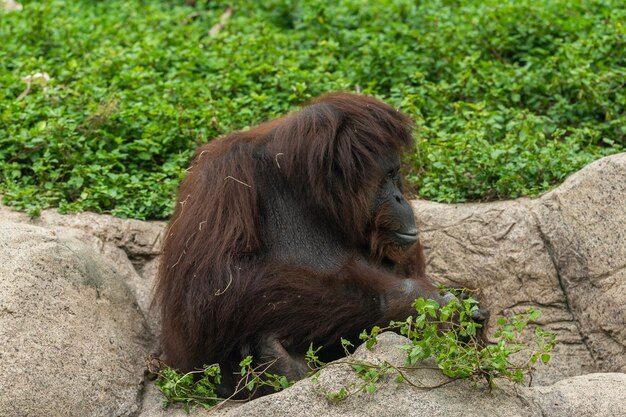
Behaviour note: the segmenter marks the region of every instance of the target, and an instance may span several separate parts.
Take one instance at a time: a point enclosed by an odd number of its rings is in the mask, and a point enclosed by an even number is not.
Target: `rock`
[[[130,416],[138,411],[145,359],[153,342],[130,291],[117,274],[114,265],[83,242],[68,236],[61,236],[54,231],[35,226],[14,223],[3,218],[0,222],[0,341],[0,408],[2,415],[13,416],[53,415],[66,416]]]
[[[530,394],[533,400],[542,410],[542,416],[557,417],[585,417],[610,416],[621,417],[626,416],[626,373],[598,373],[569,378],[558,382],[551,386],[539,386],[528,390],[526,395]]]
[[[542,238],[558,272],[560,284],[566,295],[568,307],[577,321],[579,330],[600,370],[626,372],[626,272],[626,153],[599,160],[572,176],[558,188],[535,202],[533,208],[539,222]]]
[[[121,219],[106,214],[84,213],[62,215],[54,210],[43,210],[40,217],[30,219],[26,214],[13,211],[0,205],[0,218],[22,223],[32,224],[52,230],[61,236],[77,239],[87,244],[96,252],[111,260],[116,269],[117,274],[126,282],[146,319],[152,334],[158,334],[160,327],[157,309],[152,309],[153,290],[158,266],[158,259],[165,230],[166,222],[147,222],[130,219]]]
[[[540,308],[543,314],[538,322],[546,329],[556,333],[559,341],[549,366],[539,367],[534,383],[548,384],[567,377],[595,371],[595,364],[580,335],[577,322],[568,308],[565,296],[560,286],[558,273],[541,238],[538,225],[532,213],[526,205],[530,200],[516,200],[496,203],[447,205],[430,202],[416,201],[414,205],[428,264],[427,270],[435,281],[479,290],[479,297],[482,306],[490,310],[492,318],[487,334],[492,335],[497,316],[507,316],[524,311],[530,307]],[[532,341],[533,335],[530,330],[525,336],[525,341]]]
[[[424,201],[414,201],[413,205],[425,248],[429,272],[434,279],[449,284],[479,289],[482,305],[489,309],[493,317],[520,312],[530,307],[540,308],[544,314],[538,321],[545,329],[556,332],[558,344],[550,366],[539,368],[534,383],[550,384],[563,378],[601,370],[625,372],[626,365],[626,286],[626,153],[600,159],[569,178],[563,185],[537,199],[523,199],[492,203],[453,204],[447,205]],[[493,330],[495,320],[491,320],[489,330]]]
[[[308,416],[415,416],[498,416],[502,417],[513,416],[543,417],[548,416],[607,416],[625,416],[626,406],[626,374],[594,374],[566,379],[554,385],[528,388],[516,387],[505,381],[499,381],[497,387],[490,391],[481,381],[475,389],[469,380],[450,381],[437,370],[425,369],[415,369],[407,372],[409,379],[416,384],[437,388],[415,388],[406,383],[396,383],[393,371],[385,375],[377,384],[377,391],[372,394],[358,393],[343,401],[331,402],[325,398],[324,393],[336,391],[351,384],[360,382],[349,365],[332,365],[323,370],[316,383],[310,378],[299,382],[287,390],[246,403],[236,408],[214,411],[210,415],[223,417]],[[359,347],[352,359],[376,363],[389,362],[396,366],[403,366],[406,353],[397,346],[410,342],[405,338],[393,333],[383,333],[379,338],[379,343],[370,352],[363,346]]]
[[[141,417],[189,417],[200,416],[206,413],[204,409],[200,407],[191,408],[188,413],[180,406],[171,406],[167,408],[164,408],[163,403],[164,397],[154,383],[148,383],[145,390],[143,398],[141,412],[138,416]]]

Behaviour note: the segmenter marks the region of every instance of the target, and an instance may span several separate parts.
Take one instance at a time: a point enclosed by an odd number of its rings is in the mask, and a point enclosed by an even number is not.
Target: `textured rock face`
[[[549,366],[539,366],[531,388],[512,387],[502,382],[497,390],[474,389],[465,381],[457,381],[435,389],[422,390],[395,383],[392,376],[378,383],[377,394],[356,396],[337,404],[329,403],[322,393],[347,385],[356,379],[350,367],[337,365],[324,370],[317,384],[307,379],[285,391],[242,405],[230,404],[211,415],[246,416],[339,415],[343,416],[452,415],[503,416],[626,416],[626,220],[626,153],[599,160],[568,179],[562,186],[539,198],[483,204],[446,205],[421,201],[413,203],[429,265],[427,269],[436,281],[479,289],[482,305],[490,309],[493,318],[538,307],[544,312],[538,323],[557,334],[558,345]],[[0,416],[43,415],[92,416],[186,416],[181,408],[162,409],[162,398],[152,383],[143,379],[144,359],[158,348],[153,335],[159,333],[156,311],[150,309],[151,295],[165,223],[143,222],[87,213],[65,216],[48,209],[35,221],[0,206]],[[373,352],[359,347],[357,358],[403,364],[405,353],[396,347],[406,341],[395,334],[385,334]],[[432,386],[445,380],[439,372],[415,370],[410,375],[421,384]],[[205,410],[195,409],[191,415],[205,415]]]
[[[428,270],[435,280],[480,289],[483,305],[491,310],[492,317],[522,311],[531,306],[540,308],[544,315],[538,320],[547,329],[556,333],[559,343],[550,366],[539,369],[534,382],[542,384],[552,383],[566,377],[597,371],[626,371],[626,281],[626,153],[597,161],[569,178],[563,185],[537,199],[521,199],[496,203],[447,205],[421,201],[413,203],[429,263]]]
[[[545,329],[557,333],[559,344],[548,367],[539,367],[534,383],[550,383],[566,377],[592,372],[596,369],[594,360],[584,342],[575,318],[568,308],[566,297],[561,286],[558,272],[542,238],[539,226],[529,207],[531,200],[516,200],[504,202],[481,204],[447,205],[418,201],[414,205],[428,262],[428,271],[435,280],[449,284],[478,289],[481,304],[490,310],[492,317],[522,312],[531,307],[539,307],[543,313],[539,320]],[[533,334],[529,331],[527,337],[530,341]],[[489,324],[496,324],[493,318]]]
[[[0,408],[2,415],[15,416],[54,415],[91,416],[131,415],[137,411],[143,372],[143,359],[146,355],[150,340],[144,321],[129,290],[118,277],[114,265],[76,239],[59,236],[56,232],[35,226],[13,223],[4,219],[0,224],[0,341]]]
[[[44,210],[39,218],[31,220],[25,214],[12,211],[5,207],[0,206],[0,220],[31,224],[53,231],[59,235],[76,239],[81,241],[115,265],[117,276],[129,287],[143,314],[146,318],[152,334],[157,334],[159,328],[156,308],[151,310],[152,292],[157,271],[158,258],[165,229],[165,222],[146,222],[130,219],[122,219],[107,215],[102,215],[91,213],[83,213],[67,215],[62,215],[53,210]]]
[[[575,175],[559,188],[536,202],[533,207],[550,254],[557,269],[562,287],[566,295],[569,308],[579,324],[580,332],[600,370],[626,372],[626,281],[626,157],[622,155],[601,160]]]
[[[626,373],[597,373],[574,377],[562,380],[550,386],[539,386],[525,391],[525,396],[532,395],[532,401],[539,406],[542,411],[541,416],[560,417],[575,417],[617,416],[621,417],[626,415]]]

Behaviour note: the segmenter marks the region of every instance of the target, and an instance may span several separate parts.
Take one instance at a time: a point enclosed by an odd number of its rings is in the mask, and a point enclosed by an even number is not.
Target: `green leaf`
[[[534,321],[536,321],[541,315],[541,311],[537,309],[529,309],[528,313],[529,317],[529,320]]]

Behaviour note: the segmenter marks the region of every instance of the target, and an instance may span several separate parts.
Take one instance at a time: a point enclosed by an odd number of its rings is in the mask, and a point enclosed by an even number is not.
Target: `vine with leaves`
[[[309,347],[306,357],[315,384],[322,370],[331,366],[350,364],[359,380],[332,392],[324,392],[327,399],[335,401],[343,400],[359,393],[373,393],[382,377],[391,372],[395,374],[395,382],[408,384],[417,389],[434,389],[459,379],[466,378],[471,380],[475,386],[482,380],[493,388],[496,379],[501,378],[517,383],[532,382],[532,372],[537,363],[549,363],[555,342],[555,335],[536,326],[534,330],[534,343],[523,343],[520,336],[530,323],[535,323],[541,314],[540,310],[532,308],[523,313],[497,319],[493,342],[485,343],[479,335],[482,325],[472,319],[472,313],[478,309],[478,302],[471,297],[451,299],[446,305],[441,306],[434,300],[419,298],[413,302],[416,314],[403,321],[393,321],[386,327],[376,326],[359,334],[367,349],[372,349],[378,342],[378,336],[384,331],[395,331],[407,337],[408,343],[400,347],[407,353],[404,366],[397,366],[385,361],[379,364],[354,359],[351,353],[354,346],[349,340],[340,340],[347,356],[343,359],[329,363],[323,363],[318,356],[321,347]],[[260,387],[269,387],[277,391],[287,388],[294,383],[283,376],[268,372],[273,362],[253,366],[253,357],[247,356],[240,364],[240,380],[233,394],[227,398],[219,398],[216,393],[221,377],[219,365],[215,364],[206,367],[202,370],[182,374],[152,357],[149,368],[158,375],[157,385],[165,397],[164,406],[179,403],[186,409],[192,406],[216,407],[241,397],[246,392],[251,399]],[[407,371],[418,368],[437,368],[450,379],[445,382],[430,387],[411,380]],[[514,362],[511,356],[523,350],[529,354],[523,362]]]

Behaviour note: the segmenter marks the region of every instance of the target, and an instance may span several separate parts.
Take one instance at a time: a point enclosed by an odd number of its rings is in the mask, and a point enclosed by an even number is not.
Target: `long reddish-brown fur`
[[[162,344],[168,365],[187,371],[212,363],[220,363],[224,373],[232,373],[244,354],[254,351],[261,338],[268,335],[290,340],[290,351],[305,351],[309,344],[329,346],[375,324],[387,324],[390,319],[403,319],[411,313],[410,301],[416,294],[402,292],[408,282],[426,297],[438,298],[437,289],[425,276],[423,253],[419,243],[401,251],[379,234],[378,229],[390,227],[384,208],[372,214],[371,206],[382,175],[381,156],[397,155],[412,142],[410,119],[390,106],[370,97],[345,93],[332,93],[314,100],[301,110],[246,131],[233,133],[200,147],[194,156],[189,173],[180,185],[178,203],[166,237],[155,296],[162,313]]]

